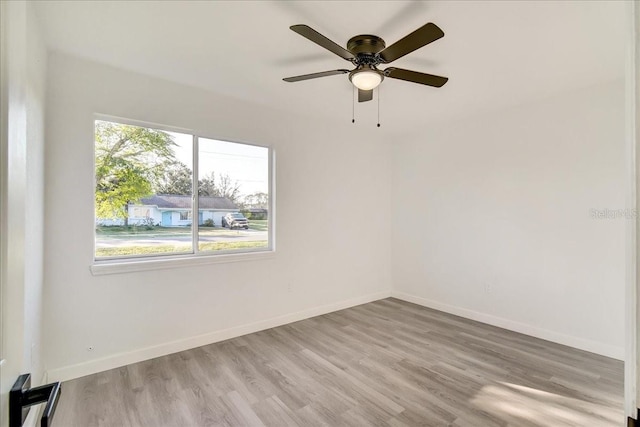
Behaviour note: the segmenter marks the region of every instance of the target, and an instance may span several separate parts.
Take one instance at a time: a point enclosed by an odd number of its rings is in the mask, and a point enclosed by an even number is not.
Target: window
[[[142,207],[130,207],[129,211],[130,213],[130,218],[137,218],[137,219],[150,217],[150,211],[148,208]]]
[[[270,150],[265,147],[206,138],[191,134],[104,120],[95,120],[95,260],[105,260],[159,256],[194,256],[271,250],[270,235]]]

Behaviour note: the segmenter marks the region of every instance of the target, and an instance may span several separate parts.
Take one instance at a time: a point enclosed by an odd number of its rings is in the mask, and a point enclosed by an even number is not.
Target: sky
[[[240,190],[243,196],[257,192],[268,193],[268,148],[204,138],[199,138],[199,179],[215,171],[216,177],[220,174],[228,174],[232,179],[240,184]],[[175,152],[177,159],[192,169],[192,148],[193,142],[192,135],[172,132],[167,132],[172,136],[177,145]]]

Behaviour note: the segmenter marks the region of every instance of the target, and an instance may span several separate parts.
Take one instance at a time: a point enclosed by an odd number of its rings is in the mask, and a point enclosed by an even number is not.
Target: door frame
[[[638,116],[640,101],[640,49],[638,38],[640,27],[640,8],[636,1],[629,1],[627,5],[629,48],[628,46],[625,82],[625,153],[627,160],[627,176],[626,207],[634,213],[633,220],[626,222],[626,250],[625,263],[626,267],[625,284],[625,349],[624,372],[624,409],[629,425],[637,425],[634,421],[638,416],[638,402],[640,398],[638,394],[638,353],[637,344],[639,340],[638,333],[638,301],[640,285],[638,281],[640,277],[640,251],[638,245],[640,241],[640,220],[637,214],[637,202],[640,198],[640,187],[639,176],[637,172],[640,161],[639,139],[640,135],[640,120]]]

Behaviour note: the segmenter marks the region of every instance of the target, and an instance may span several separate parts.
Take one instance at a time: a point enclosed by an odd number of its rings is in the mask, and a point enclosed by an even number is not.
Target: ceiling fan
[[[449,78],[399,68],[391,67],[381,70],[376,67],[381,64],[386,64],[396,60],[444,36],[444,32],[436,25],[432,23],[428,23],[387,47],[383,39],[374,35],[358,35],[351,38],[347,43],[347,50],[306,25],[292,25],[290,29],[322,47],[330,51],[355,65],[354,70],[340,69],[296,76],[282,79],[287,82],[295,82],[334,75],[349,73],[349,79],[358,90],[358,102],[365,102],[373,99],[373,89],[377,87],[385,77],[393,78],[435,87],[441,87],[447,82]]]

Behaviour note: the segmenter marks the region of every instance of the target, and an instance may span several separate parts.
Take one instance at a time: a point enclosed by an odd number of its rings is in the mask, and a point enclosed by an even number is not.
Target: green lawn
[[[175,236],[191,234],[191,227],[177,227],[145,226],[96,226],[96,235],[106,237],[131,237],[154,236],[160,235],[168,237],[172,235]],[[225,232],[232,231],[227,228],[199,226],[199,233],[206,235],[218,235]],[[249,225],[249,230],[260,231],[268,231],[268,220],[250,220]]]
[[[131,235],[167,234],[184,234],[190,232],[190,227],[167,227],[135,226],[96,226],[96,234],[105,236],[116,235],[122,235],[124,234]]]
[[[257,231],[267,231],[268,229],[268,220],[249,220],[249,228]]]
[[[174,245],[140,246],[115,247],[107,248],[96,248],[96,257],[107,257],[137,255],[147,255],[169,253],[190,253],[191,247],[190,245]],[[241,241],[239,242],[203,242],[199,244],[199,251],[221,251],[254,248],[267,248],[267,241]]]

